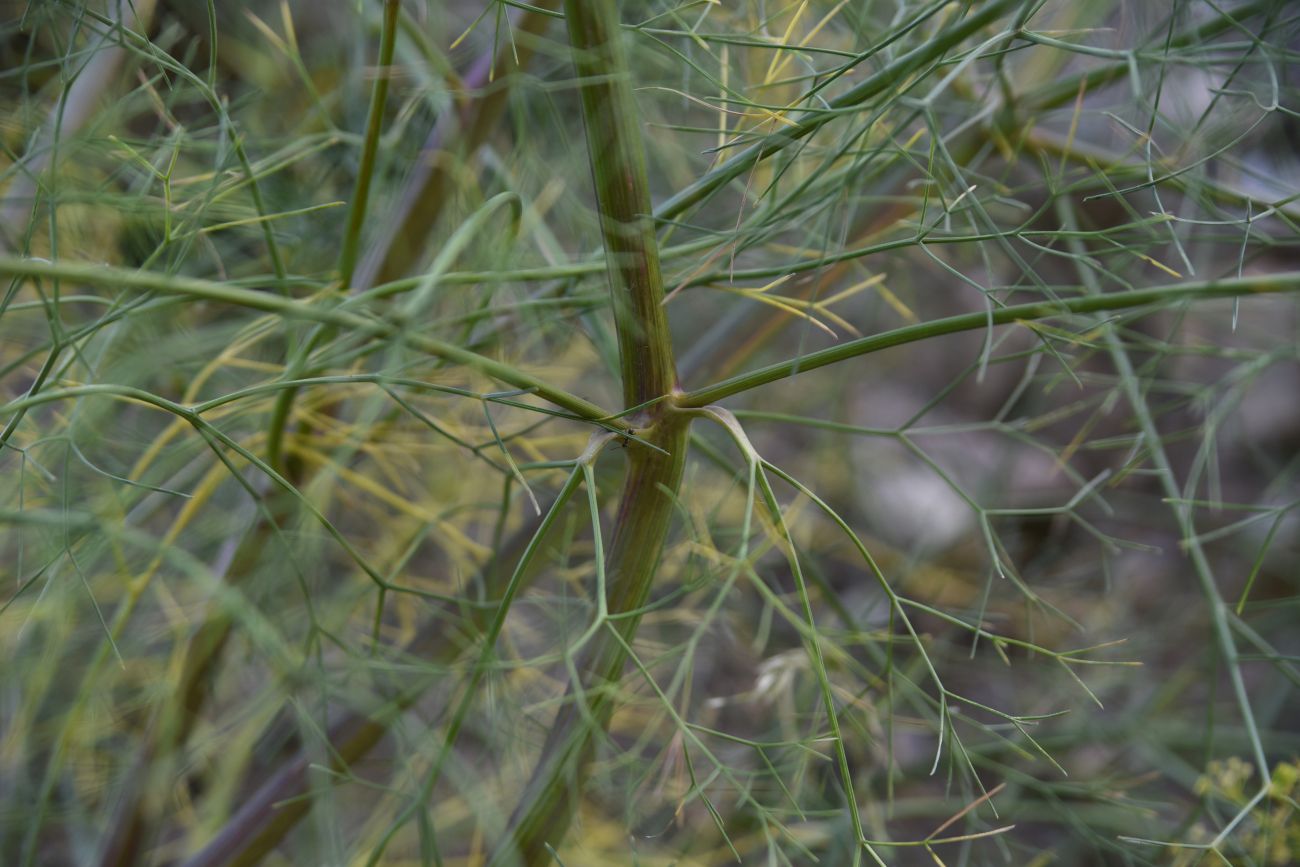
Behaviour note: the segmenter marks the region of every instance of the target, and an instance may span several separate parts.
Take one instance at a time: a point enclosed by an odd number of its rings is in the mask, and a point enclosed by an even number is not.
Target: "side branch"
[[[683,408],[700,408],[762,385],[795,376],[800,373],[877,351],[938,336],[1023,321],[1039,320],[1061,315],[1119,310],[1180,300],[1192,300],[1287,292],[1300,290],[1300,272],[1286,272],[1278,274],[1173,285],[1154,288],[1008,306],[985,312],[965,314],[908,326],[856,339],[793,359],[754,370],[681,395],[676,404]]]
[[[515,367],[453,344],[412,331],[404,325],[353,312],[344,307],[319,306],[268,292],[242,288],[214,281],[138,271],[101,265],[54,263],[43,260],[0,255],[0,275],[36,279],[55,279],[77,284],[140,292],[155,292],[255,309],[287,318],[318,322],[372,337],[396,339],[430,355],[477,370],[503,383],[526,390],[581,418],[600,421],[610,430],[627,430],[628,423],[589,401],[547,383]]]

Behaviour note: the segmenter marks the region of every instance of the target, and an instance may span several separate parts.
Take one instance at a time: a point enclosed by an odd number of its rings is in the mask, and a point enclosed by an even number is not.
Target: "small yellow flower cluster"
[[[1234,843],[1221,843],[1217,848],[1232,864],[1234,856],[1248,855],[1253,863],[1284,865],[1300,863],[1300,809],[1296,797],[1300,792],[1300,758],[1274,767],[1268,787],[1267,796],[1253,807],[1235,835]],[[1255,772],[1254,766],[1236,756],[1223,760],[1212,760],[1193,789],[1201,797],[1215,797],[1243,809],[1258,792],[1248,785]],[[1191,863],[1204,854],[1203,848],[1181,848],[1172,863],[1177,867]],[[1194,841],[1202,846],[1210,841],[1212,834],[1199,823],[1193,830]]]

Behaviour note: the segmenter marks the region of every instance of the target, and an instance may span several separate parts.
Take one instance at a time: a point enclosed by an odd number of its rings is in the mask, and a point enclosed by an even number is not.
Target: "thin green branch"
[[[356,265],[362,230],[365,221],[371,183],[373,178],[387,96],[391,75],[400,5],[399,0],[385,0],[378,63],[368,114],[362,152],[338,264],[340,291],[345,293],[349,290]]]
[[[1177,526],[1209,615],[1209,626],[1221,663],[1225,667],[1235,703],[1248,736],[1251,755],[1259,775],[1259,788],[1252,799],[1243,805],[1209,845],[1216,849],[1269,791],[1269,769],[1267,753],[1256,721],[1250,693],[1244,678],[1237,644],[1230,625],[1231,609],[1220,590],[1219,580],[1197,534],[1192,505],[1187,501],[1188,491],[1180,489],[1174,467],[1129,354],[1112,324],[1103,322],[1099,326],[1109,354],[1119,376],[1119,389],[1129,404],[1139,428],[1147,456]],[[1078,261],[1079,278],[1088,292],[1096,293],[1101,290],[1096,275],[1083,266],[1081,257]],[[1072,229],[1079,221],[1072,207],[1062,202],[1060,209],[1063,223]],[[1072,243],[1077,254],[1084,253],[1081,241]],[[1293,288],[1300,288],[1300,279],[1292,275]]]
[[[583,454],[574,464],[570,476],[525,549],[503,591],[491,621],[487,624],[477,660],[463,689],[444,734],[443,743],[433,763],[423,778],[419,792],[393,820],[368,858],[367,867],[376,865],[393,836],[420,811],[424,810],[478,692],[478,688],[496,652],[496,646],[515,598],[523,586],[529,566],[551,527],[586,476],[584,467],[594,461],[612,438],[613,434],[601,433],[593,436]]]
[[[792,377],[800,373],[885,349],[939,336],[1024,321],[1032,321],[1061,315],[1113,311],[1184,300],[1238,297],[1300,290],[1300,272],[1284,272],[1277,274],[1176,284],[1140,290],[1083,296],[1055,301],[1034,302],[998,308],[994,310],[960,315],[904,327],[857,339],[794,359],[774,364],[687,392],[676,400],[682,408],[699,408],[768,383]]]
[[[658,219],[670,219],[680,215],[750,169],[757,163],[805,138],[846,110],[861,106],[869,100],[909,81],[917,71],[939,59],[970,36],[992,23],[1014,6],[1023,4],[1024,0],[993,0],[894,60],[815,112],[809,112],[805,118],[772,134],[730,158],[664,202],[655,214]],[[876,53],[880,46],[872,46],[804,96],[811,99],[814,92],[821,89]]]
[[[285,317],[336,326],[363,336],[394,339],[420,351],[471,368],[500,381],[528,391],[583,419],[598,420],[611,429],[625,430],[631,426],[602,408],[515,367],[444,341],[414,332],[401,325],[351,312],[341,308],[326,308],[262,291],[240,288],[212,281],[110,267],[0,256],[0,275],[46,280],[62,280],[83,285],[94,285],[123,291],[164,293],[260,310]]]
[[[350,289],[356,264],[378,149],[391,72],[400,6],[399,0],[385,0],[376,80],[373,87],[362,151],[338,262],[339,293],[345,295]],[[279,394],[273,408],[268,427],[266,452],[268,463],[283,471],[282,454],[284,436],[298,391],[290,389]],[[287,378],[298,378],[306,373],[307,358],[319,343],[327,339],[331,328],[316,328],[296,347],[291,333]]]
[[[530,8],[508,24],[515,33],[528,38],[518,39],[514,52],[483,53],[464,76],[463,89],[472,96],[458,109],[441,111],[406,179],[401,197],[390,207],[391,215],[366,255],[362,258],[352,281],[344,288],[356,292],[403,277],[417,267],[425,255],[429,233],[438,222],[455,193],[458,170],[472,160],[501,117],[520,76],[509,76],[511,65],[521,70],[526,67],[537,43],[552,22],[547,8]],[[541,7],[558,6],[558,0],[543,0]],[[418,33],[420,26],[410,21]]]

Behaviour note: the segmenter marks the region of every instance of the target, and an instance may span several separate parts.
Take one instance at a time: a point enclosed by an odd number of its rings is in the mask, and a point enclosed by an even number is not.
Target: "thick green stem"
[[[665,311],[662,304],[663,287],[647,178],[644,148],[615,2],[606,0],[567,0],[565,8],[576,70],[582,82],[580,96],[599,211],[620,350],[620,367],[626,405],[637,406],[670,392],[677,384]]]
[[[491,863],[495,865],[540,865],[552,861],[548,849],[560,845],[576,810],[599,734],[606,729],[617,700],[617,688],[644,605],[654,583],[684,469],[689,419],[661,401],[632,423],[656,449],[633,445],[605,568],[607,595],[602,625],[578,661],[579,682],[570,686],[568,699],[554,721],[540,759]],[[650,204],[644,150],[615,0],[566,0],[565,9],[576,69],[583,83],[580,92],[616,321],[624,399],[629,409],[673,393],[678,383],[663,301],[663,288]]]
[[[597,736],[607,727],[618,698],[618,684],[644,607],[654,580],[675,505],[675,497],[684,469],[689,419],[677,413],[662,420],[647,438],[667,454],[636,446],[629,448],[629,465],[606,566],[608,620],[579,663],[581,695],[571,688],[565,704],[552,724],[538,764],[520,800],[506,836],[489,863],[495,867],[551,864],[547,846],[559,847],[576,810],[593,755]]]

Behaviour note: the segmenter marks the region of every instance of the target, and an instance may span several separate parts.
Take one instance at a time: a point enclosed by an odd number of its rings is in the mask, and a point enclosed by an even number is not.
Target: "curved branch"
[[[183,296],[260,310],[289,318],[319,322],[369,336],[396,339],[420,351],[476,370],[496,380],[529,391],[583,419],[598,420],[611,429],[625,430],[629,424],[600,407],[513,366],[484,356],[451,343],[410,331],[402,325],[350,312],[341,307],[321,307],[262,291],[240,288],[213,281],[137,271],[100,265],[58,263],[0,255],[0,275],[38,279],[54,279],[127,291],[148,292]]]

